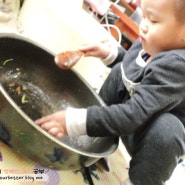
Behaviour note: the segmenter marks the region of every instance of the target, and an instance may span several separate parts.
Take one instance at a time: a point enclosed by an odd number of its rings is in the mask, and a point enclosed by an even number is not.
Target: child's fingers
[[[66,135],[61,132],[60,132],[55,136],[59,139],[60,139]]]
[[[50,129],[49,128],[48,133],[49,133],[54,136],[55,136],[60,132],[59,128],[55,127],[54,127]]]
[[[49,122],[51,120],[51,116],[45,116],[47,117],[40,118],[36,120],[35,121],[36,124],[40,125],[46,122]]]
[[[50,134],[54,136],[59,139],[65,136],[65,134],[57,127],[53,127],[55,128],[51,128],[48,132]]]
[[[51,121],[49,122],[45,122],[42,124],[40,124],[41,128],[42,128],[48,131],[49,130],[55,127],[57,127],[58,123],[54,122],[56,121]]]

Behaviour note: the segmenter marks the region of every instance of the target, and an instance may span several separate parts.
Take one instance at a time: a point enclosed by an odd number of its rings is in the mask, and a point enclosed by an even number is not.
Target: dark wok
[[[84,166],[89,166],[101,158],[109,155],[115,151],[118,145],[118,138],[114,137],[95,138],[86,136],[74,137],[76,138],[67,137],[60,140],[53,137],[34,123],[33,120],[69,106],[80,108],[95,104],[100,106],[104,105],[101,99],[77,73],[72,70],[68,71],[63,71],[56,66],[53,60],[54,55],[53,54],[37,44],[21,36],[10,34],[0,34],[0,100],[1,104],[0,109],[0,139],[12,148],[12,150],[16,152],[20,155],[31,159],[35,162],[45,166],[62,170],[71,170],[78,169]]]

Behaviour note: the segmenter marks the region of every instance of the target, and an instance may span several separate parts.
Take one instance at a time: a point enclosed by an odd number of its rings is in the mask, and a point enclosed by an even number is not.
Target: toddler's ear
[[[185,36],[181,39],[182,43],[184,43],[185,45]]]
[[[184,32],[182,36],[181,35],[181,40],[180,41],[183,46],[185,46],[185,29]]]
[[[185,23],[184,26],[182,27],[184,27],[182,39],[181,39],[184,43],[185,41]]]

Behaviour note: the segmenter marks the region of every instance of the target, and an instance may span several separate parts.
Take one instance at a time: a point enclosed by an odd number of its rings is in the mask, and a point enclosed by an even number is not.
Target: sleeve
[[[102,58],[102,62],[105,63],[103,64],[109,67],[113,67],[115,64],[122,61],[127,51],[123,48],[119,46],[115,45],[113,45],[112,48],[111,52],[108,56],[107,58],[103,59]]]
[[[87,110],[85,109],[78,109],[69,107],[68,109],[67,107],[66,114],[66,127],[68,135],[69,136],[73,137],[76,136],[81,135],[85,135],[87,134],[86,129],[86,120]]]
[[[117,47],[117,51],[113,51],[115,52],[114,56],[112,55],[113,56],[109,56],[107,57],[112,58],[112,59],[111,63],[110,61],[106,63],[107,66],[112,68],[114,65],[120,62],[122,62],[124,57],[127,52],[123,47]],[[104,60],[103,62],[105,63]]]
[[[110,62],[109,62],[106,64],[107,66],[112,68],[114,66],[118,63],[120,62],[124,62],[123,61],[125,57],[125,56],[128,52],[129,50],[129,53],[131,53],[130,51],[134,52],[135,50],[139,50],[137,51],[141,50],[142,46],[139,40],[139,39],[133,43],[131,47],[130,47],[128,51],[124,49],[124,48],[120,46],[118,47],[117,48],[117,54],[115,58],[114,56],[114,60],[113,60]],[[108,56],[108,58],[111,58],[111,56]]]
[[[114,62],[118,54],[118,48],[116,45],[114,48],[113,46],[110,54],[109,54],[107,58],[103,59],[102,58],[102,62],[105,63],[103,64],[107,66]]]
[[[152,118],[163,112],[167,112],[171,110],[179,104],[184,101],[185,97],[185,72],[185,63],[182,59],[175,55],[171,55],[166,58],[159,56],[154,59],[147,65],[147,69],[145,71],[145,75],[141,83],[136,90],[133,96],[123,104],[117,104],[109,106],[102,107],[92,106],[87,109],[87,132],[89,136],[112,136],[110,135],[119,136],[128,135],[134,133],[137,129],[145,124],[148,124]]]

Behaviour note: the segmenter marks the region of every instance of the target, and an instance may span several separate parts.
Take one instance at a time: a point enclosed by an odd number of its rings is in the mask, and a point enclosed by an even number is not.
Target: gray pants
[[[181,121],[171,113],[162,113],[146,124],[135,133],[133,135],[121,137],[124,144],[132,158],[131,157],[129,172],[129,176],[131,180],[134,185],[164,185],[165,183],[170,177],[173,171],[178,163],[181,156],[185,154],[185,129]],[[103,86],[100,92],[100,95],[103,99],[107,105],[115,104],[120,103],[124,103],[128,97],[126,90],[122,82],[121,78],[121,74],[119,64],[114,70],[112,74],[108,77]]]
[[[165,184],[165,181],[169,179],[173,171],[178,163],[180,158],[185,152],[185,131],[184,127],[180,121],[173,115],[168,113],[164,113],[154,119],[147,128],[134,134],[134,135],[126,137],[122,137],[123,142],[128,150],[132,158],[130,162],[129,176],[134,185],[161,185]]]

